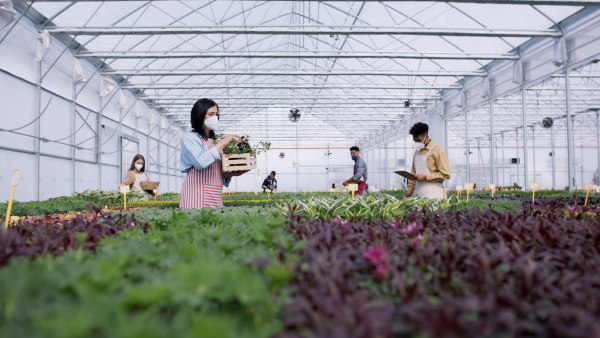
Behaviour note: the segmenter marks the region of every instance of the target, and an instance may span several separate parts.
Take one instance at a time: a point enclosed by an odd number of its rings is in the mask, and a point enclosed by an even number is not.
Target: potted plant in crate
[[[222,165],[223,171],[233,171],[250,170],[257,167],[257,155],[270,149],[271,142],[260,141],[255,147],[251,147],[249,141],[250,135],[241,136],[241,140],[238,142],[232,139],[229,144],[226,145],[223,150]],[[214,141],[215,144],[225,137],[225,134],[217,134]]]

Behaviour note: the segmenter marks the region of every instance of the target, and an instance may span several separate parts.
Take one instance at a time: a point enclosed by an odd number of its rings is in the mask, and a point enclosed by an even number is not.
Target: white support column
[[[572,130],[572,120],[570,100],[570,70],[565,66],[565,84],[566,102],[565,100],[566,108],[566,118],[567,138],[568,176],[568,185],[569,191],[573,191],[574,180],[573,161],[574,163],[573,153]]]
[[[76,85],[74,82],[72,85],[71,117],[72,118],[71,125],[71,135],[70,139],[71,147],[70,151],[71,159],[70,168],[71,166],[71,194],[74,194],[76,191],[76,163],[75,159],[76,155],[76,135],[75,137],[77,115],[76,108],[76,98],[77,96]]]
[[[536,158],[535,135],[535,126],[532,125],[531,127],[532,145],[532,154],[533,174],[533,181],[537,182],[538,181],[536,177]]]
[[[395,139],[394,142],[394,163],[393,168],[394,166],[394,171],[396,171],[396,168],[398,164],[398,160],[397,143],[397,139]],[[399,188],[398,187],[395,183],[394,186],[395,188]],[[397,181],[396,177],[393,178],[395,178],[394,182],[398,182]]]
[[[490,170],[491,168],[490,183],[492,184],[496,184],[495,165],[495,149],[494,126],[494,121],[493,104],[493,100],[490,99]]]
[[[596,110],[596,120],[597,146],[597,165],[598,163],[597,170],[597,180],[595,183],[596,185],[600,185],[600,110]]]
[[[384,171],[385,169],[384,178],[385,180],[384,185],[385,189],[389,189],[389,176],[388,171],[389,173],[388,165],[389,161],[388,152],[388,142],[386,139],[385,148],[385,162]]]
[[[519,156],[519,136],[518,129],[515,129],[516,153],[516,157],[518,160]],[[516,163],[517,170],[516,183],[519,184],[520,176],[520,163]],[[523,186],[524,190],[526,190],[527,186]]]
[[[505,158],[506,160],[505,154],[504,131],[502,131],[501,133],[501,137],[502,155],[502,162],[503,160],[502,169],[502,186],[506,186],[505,177],[505,171],[506,163]]]
[[[41,123],[40,118],[38,118],[34,124],[34,151],[35,155],[34,164],[34,173],[33,177],[34,183],[34,200],[39,201],[40,197],[39,193],[40,187],[40,153],[41,143],[40,145]],[[36,64],[37,67],[36,72],[36,96],[35,109],[34,113],[36,118],[41,114],[41,67],[42,61],[38,61]]]
[[[528,190],[528,184],[529,180],[528,177],[528,154],[527,139],[528,135],[527,131],[526,100],[526,93],[525,86],[521,89],[522,99],[522,119],[523,141],[523,159],[524,183],[523,190],[526,191]]]
[[[466,162],[466,181],[470,183],[471,183],[470,162],[470,154],[469,143],[468,122],[468,114],[465,110],[464,115],[465,113],[465,129],[464,127],[465,135],[465,146],[466,152],[465,150]]]
[[[551,136],[551,152],[552,156],[551,160],[552,168],[552,189],[556,188],[556,173],[555,158],[556,156],[555,151],[554,128],[550,128]]]
[[[101,154],[101,150],[102,138],[101,140],[102,130],[101,126],[102,120],[102,97],[99,96],[99,105],[96,124],[96,159],[98,174],[97,173],[98,183],[98,189],[101,190],[102,186],[101,180],[102,180]]]

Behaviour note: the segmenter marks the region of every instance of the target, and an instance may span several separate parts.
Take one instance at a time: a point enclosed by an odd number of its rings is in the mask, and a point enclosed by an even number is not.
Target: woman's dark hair
[[[202,138],[215,138],[215,134],[213,130],[210,130],[207,136],[204,127],[204,121],[208,110],[215,106],[219,108],[217,104],[212,100],[206,98],[202,98],[195,103],[191,111],[191,125],[195,132],[201,135]]]
[[[410,134],[414,136],[419,136],[428,133],[429,128],[427,124],[419,122],[415,124],[410,128],[409,133]]]
[[[143,172],[145,172],[146,165],[145,162],[146,162],[144,157],[140,154],[138,154],[134,156],[132,163],[129,169],[131,172],[135,167],[135,162],[140,159],[141,159],[144,161],[144,165],[141,170],[138,171]]]
[[[277,174],[275,173],[277,172],[273,171],[269,174],[274,176]]]

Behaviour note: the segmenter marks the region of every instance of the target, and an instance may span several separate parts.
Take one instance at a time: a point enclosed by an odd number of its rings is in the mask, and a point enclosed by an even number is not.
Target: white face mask
[[[144,165],[142,164],[135,164],[135,167],[138,171],[142,169]]]
[[[204,126],[209,129],[214,131],[215,130],[218,128],[219,122],[218,117],[214,116],[204,120]]]
[[[423,142],[415,142],[415,148],[418,150],[422,150],[425,146],[426,139],[424,139]]]

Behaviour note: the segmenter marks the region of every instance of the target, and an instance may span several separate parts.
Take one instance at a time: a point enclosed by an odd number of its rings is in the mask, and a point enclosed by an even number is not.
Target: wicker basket
[[[246,153],[244,154],[224,154],[222,158],[222,165],[223,171],[236,171],[249,170],[253,169],[257,167],[257,158],[255,153]]]

